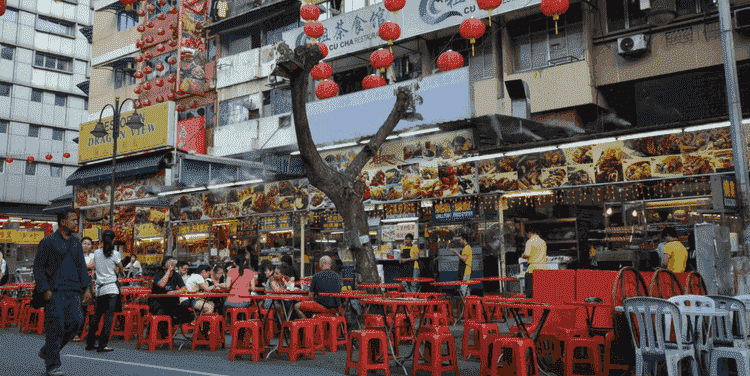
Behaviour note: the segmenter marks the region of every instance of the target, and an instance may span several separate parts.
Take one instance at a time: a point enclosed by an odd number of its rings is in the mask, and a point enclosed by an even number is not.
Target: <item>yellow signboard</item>
[[[174,144],[174,102],[169,101],[158,105],[146,107],[138,112],[144,126],[138,129],[131,129],[125,125],[132,112],[121,114],[120,125],[120,133],[118,139],[118,155],[122,155]],[[113,142],[112,133],[112,123],[113,117],[102,119],[108,134],[102,138],[94,137],[91,133],[98,121],[93,121],[82,124],[80,130],[80,139],[78,153],[80,163],[112,157]]]
[[[16,231],[14,237],[13,242],[17,244],[28,245],[34,245],[39,243],[44,237],[44,232],[37,232],[39,231],[32,232],[24,232]]]
[[[135,238],[140,238],[157,237],[164,236],[165,233],[163,229],[151,223],[139,225],[135,227]]]
[[[0,243],[13,243],[16,230],[0,230]]]
[[[84,229],[83,233],[84,237],[88,237],[91,238],[93,242],[99,241],[100,228],[93,228],[91,229]]]
[[[155,262],[161,262],[163,258],[163,254],[150,254],[146,255],[138,255],[139,262],[143,265],[144,264],[151,264]]]

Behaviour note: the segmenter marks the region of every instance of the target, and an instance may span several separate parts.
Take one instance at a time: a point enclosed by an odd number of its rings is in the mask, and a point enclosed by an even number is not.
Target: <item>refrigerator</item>
[[[696,259],[698,271],[703,277],[705,281],[708,295],[726,295],[730,296],[734,295],[734,290],[733,268],[731,257],[730,231],[728,227],[718,225],[710,223],[694,224],[696,247]]]

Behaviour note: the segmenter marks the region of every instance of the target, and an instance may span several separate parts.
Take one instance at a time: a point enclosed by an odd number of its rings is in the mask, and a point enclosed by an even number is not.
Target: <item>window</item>
[[[139,23],[139,19],[137,13],[134,11],[127,11],[123,10],[118,13],[118,31],[124,31],[137,26]]]
[[[73,24],[63,21],[46,18],[40,16],[37,20],[36,28],[38,31],[50,33],[67,36],[74,36],[74,31],[75,29]]]
[[[12,61],[14,56],[15,48],[16,47],[5,45],[0,45],[0,57],[1,59],[10,60]]]
[[[25,175],[35,175],[36,173],[36,165],[34,162],[30,162],[26,161],[25,170]]]
[[[41,103],[42,101],[42,95],[43,91],[41,90],[36,89],[32,89],[31,96],[31,101]]]
[[[84,110],[88,111],[88,99],[84,99]]]
[[[252,28],[244,31],[232,34],[222,35],[221,38],[221,56],[225,57],[241,53],[261,46],[261,34],[259,28]]]
[[[12,94],[11,93],[12,84],[11,84],[0,82],[0,96],[4,96],[8,97]]]
[[[28,137],[38,138],[39,136],[40,127],[41,126],[37,125],[30,124],[29,126]]]
[[[333,80],[339,84],[339,95],[343,95],[363,90],[362,89],[362,80],[370,74],[370,68],[365,66],[337,73],[335,71],[333,75]]]
[[[508,31],[513,42],[514,50],[514,63],[515,71],[523,71],[541,68],[562,63],[578,61],[583,58],[585,50],[583,38],[583,31],[580,5],[572,5],[567,13],[561,16],[558,22],[558,31],[556,35],[554,22],[548,17],[536,17],[508,22]]]
[[[61,57],[37,52],[35,56],[34,66],[50,69],[53,69],[68,72],[72,72],[72,59],[70,58]]]
[[[220,113],[219,126],[224,126],[229,124],[240,123],[249,120],[260,118],[260,104],[257,100],[253,100],[247,97],[240,97],[229,100],[220,102]]]
[[[58,141],[63,141],[64,137],[64,130],[55,128],[54,130],[53,128],[52,138],[53,140]]]
[[[5,22],[16,23],[18,18],[18,12],[17,10],[9,9],[10,8],[6,9],[5,13],[0,19],[1,20]]]
[[[152,21],[156,20],[159,14],[163,13],[167,14],[168,11],[173,7],[179,8],[179,0],[166,0],[165,5],[161,6],[156,2],[152,3],[155,7],[155,11],[153,13],[147,12],[148,21]]]
[[[7,120],[0,120],[0,133],[7,133],[7,130],[9,125],[9,121]]]
[[[54,178],[58,178],[61,177],[62,171],[62,167],[60,166],[51,165],[50,168],[50,176]]]
[[[606,0],[607,28],[608,32],[612,32],[636,27],[646,25],[646,17],[647,11],[641,10],[641,2],[628,0]],[[711,8],[714,0],[675,0],[673,9],[676,11],[678,17],[688,15],[699,13]]]
[[[130,67],[126,65],[121,65],[116,67],[115,67],[113,72],[114,78],[114,88],[117,89],[126,86],[134,85],[136,82],[134,75],[135,70]]]
[[[67,99],[67,95],[63,94],[55,93],[55,105],[58,106],[65,107],[66,105]]]

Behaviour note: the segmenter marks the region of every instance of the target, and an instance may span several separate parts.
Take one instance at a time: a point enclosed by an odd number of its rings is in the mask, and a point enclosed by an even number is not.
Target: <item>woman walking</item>
[[[91,318],[86,350],[90,351],[95,349],[99,352],[108,352],[114,349],[107,347],[110,335],[113,317],[119,301],[121,305],[121,297],[118,285],[118,274],[123,273],[123,267],[121,261],[121,254],[115,249],[114,244],[115,233],[111,230],[105,230],[103,233],[103,248],[96,251],[94,255],[96,278],[97,294],[95,314]],[[98,346],[95,346],[96,336],[102,316],[103,320],[101,335],[98,339]]]

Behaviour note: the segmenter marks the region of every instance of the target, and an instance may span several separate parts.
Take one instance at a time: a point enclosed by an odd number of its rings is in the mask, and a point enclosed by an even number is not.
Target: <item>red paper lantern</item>
[[[136,100],[134,101],[135,103],[135,108],[139,108],[138,109],[142,108],[142,104],[140,100]]]
[[[311,71],[311,75],[313,79],[318,80],[324,80],[330,78],[332,75],[332,67],[328,64],[324,62],[319,62]]]
[[[170,14],[177,14],[178,10],[177,8],[173,6],[169,11]]]
[[[44,157],[48,160],[54,159],[52,158],[54,157],[50,154],[48,154]]]
[[[164,64],[160,62],[156,64],[155,69],[160,72],[164,70],[165,68]]]
[[[382,48],[376,51],[371,54],[370,61],[373,68],[378,69],[384,73],[386,69],[392,64],[394,59],[392,53],[388,50]]]
[[[142,90],[140,87],[137,87],[133,90],[134,94],[139,95],[141,94]]]
[[[155,101],[158,103],[162,103],[164,100],[163,96],[160,95],[156,97]]]
[[[501,6],[502,2],[502,0],[477,0],[477,4],[480,9],[488,11],[489,17],[489,26],[491,26],[492,13],[494,9],[495,9]]]
[[[147,82],[142,86],[143,90],[148,91],[152,90],[151,89],[151,84],[148,82]]]
[[[171,23],[170,22],[169,28],[172,30],[177,30],[177,23],[175,22]]]
[[[384,5],[386,9],[396,14],[405,6],[406,0],[385,0]]]
[[[163,28],[158,28],[157,33],[157,34],[161,36],[165,34],[166,32],[167,31]]]
[[[313,42],[315,42],[317,38],[321,37],[324,33],[325,29],[322,23],[316,21],[305,23],[304,30],[305,34],[312,39]]]
[[[154,84],[158,87],[162,87],[164,83],[165,82],[161,79],[156,79],[154,82]]]
[[[166,14],[164,13],[160,13],[157,17],[159,20],[164,21],[166,18]]]
[[[125,5],[125,9],[128,10],[130,10],[132,5],[136,3],[139,0],[120,0],[121,3]]]
[[[167,98],[168,100],[173,101],[176,97],[176,96],[174,92],[170,92],[169,94],[168,92]]]
[[[146,6],[146,10],[150,13],[154,13],[156,9],[154,5],[153,4],[149,4]]]
[[[173,56],[169,56],[166,61],[171,65],[173,65],[177,63],[177,59]]]
[[[315,5],[311,4],[307,4],[302,6],[300,10],[301,18],[307,21],[317,21],[320,16],[320,9]]]
[[[150,35],[145,38],[146,43],[150,44],[154,42],[154,37]]]
[[[146,25],[149,29],[152,29],[154,27],[154,23],[153,21],[149,21]]]
[[[559,20],[559,16],[567,11],[570,5],[570,0],[542,0],[540,6],[542,12],[545,16],[552,17],[555,22],[555,27],[556,35],[558,32],[557,21]]]
[[[151,104],[150,100],[149,99],[145,99],[142,101],[142,105],[145,106],[150,106]]]
[[[389,46],[393,45],[393,41],[399,38],[401,34],[400,27],[396,23],[390,22],[386,22],[380,25],[379,31],[379,35],[381,39],[388,42]]]
[[[448,50],[439,56],[437,63],[439,69],[444,72],[452,70],[458,68],[463,67],[464,63],[464,59],[460,53],[450,50]]]
[[[364,89],[368,89],[380,87],[386,85],[386,83],[385,79],[381,77],[374,74],[373,74],[364,78],[362,82],[362,85]]]
[[[143,9],[139,9],[137,12],[137,15],[140,17],[145,17],[146,13],[147,12]]]
[[[323,43],[317,43],[322,53],[324,58],[327,57],[329,51],[328,50],[328,46]]]
[[[137,79],[142,79],[144,76],[143,72],[139,71],[138,71],[134,73],[134,77]]]
[[[166,48],[167,47],[163,44],[159,44],[157,47],[157,50],[160,52],[164,52]]]
[[[169,46],[173,48],[177,46],[177,42],[176,40],[172,40],[169,42]]]
[[[178,112],[182,112],[186,110],[185,106],[181,104],[179,106],[178,104],[176,108]]]
[[[171,75],[168,79],[167,81],[170,83],[175,83],[176,81],[176,75]]]
[[[150,51],[148,51],[143,54],[145,59],[151,59],[153,56],[152,52]]]
[[[35,158],[33,156],[29,156],[28,158],[27,156],[27,161],[29,162],[33,162]]]
[[[162,7],[166,5],[166,1],[164,0],[158,0],[158,2],[157,2],[160,7]]]
[[[146,28],[145,25],[141,24],[140,23],[137,27],[137,31],[141,33],[145,32]]]
[[[12,163],[14,159],[10,157],[8,157],[7,159],[6,157],[6,162],[8,163]]]
[[[63,155],[64,158],[70,158],[71,154],[67,152],[66,151]]]
[[[486,28],[483,21],[477,19],[472,17],[463,21],[459,29],[461,36],[466,39],[469,39],[472,46],[472,56],[474,56],[474,46],[476,39],[481,37],[484,35]]]
[[[151,74],[153,71],[153,69],[149,66],[145,66],[143,70],[145,74]]]
[[[319,83],[316,89],[316,94],[317,98],[321,100],[333,97],[337,95],[339,90],[338,85],[334,82],[330,80],[324,80]]]

